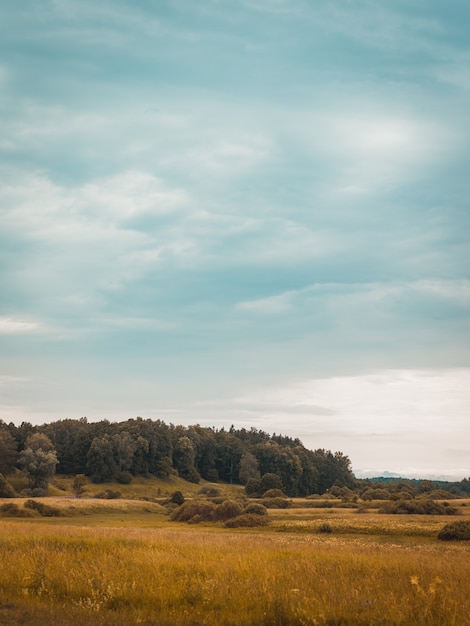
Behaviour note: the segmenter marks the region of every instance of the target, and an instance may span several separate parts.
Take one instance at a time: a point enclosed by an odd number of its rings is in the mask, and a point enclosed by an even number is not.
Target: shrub
[[[286,498],[267,498],[262,500],[262,504],[267,508],[288,508],[292,506],[292,501]]]
[[[8,517],[12,517],[21,516],[21,511],[19,507],[16,503],[6,503],[0,506],[0,514],[3,516]]]
[[[262,492],[261,480],[254,478],[248,478],[248,479],[245,485],[245,493],[250,496],[254,497],[258,497]]]
[[[264,517],[258,514],[243,514],[230,519],[225,522],[224,526],[228,528],[247,527],[254,527],[265,526],[268,524],[268,520]]]
[[[106,489],[105,491],[97,493],[93,497],[97,499],[119,499],[121,496],[121,492],[114,490],[110,489]]]
[[[229,499],[216,506],[214,514],[215,519],[223,521],[236,517],[242,513],[242,508],[240,504],[234,500]]]
[[[203,486],[199,491],[198,493],[210,497],[216,497],[221,495],[219,489],[216,488],[211,486]]]
[[[379,509],[379,513],[394,514],[415,514],[438,515],[453,515],[458,514],[458,509],[446,503],[437,503],[430,499],[425,499],[421,500],[399,501],[386,503]]]
[[[317,532],[320,533],[329,534],[333,532],[333,530],[329,523],[325,522],[324,522],[318,527]]]
[[[440,540],[470,540],[470,521],[466,520],[464,521],[459,521],[450,523],[444,526],[439,533],[437,538]]]
[[[271,473],[265,473],[261,478],[261,492],[263,493],[271,489],[282,489],[282,483],[281,478],[277,474]]]
[[[248,504],[243,511],[244,516],[245,515],[267,515],[267,509],[263,504],[259,503],[252,503]]]
[[[46,517],[57,517],[61,515],[61,513],[59,509],[55,507],[50,506],[44,503],[32,500],[27,500],[24,504],[24,508],[27,509],[37,511],[41,516]]]
[[[173,511],[170,518],[173,521],[181,521],[185,522],[194,521],[192,522],[212,521],[214,517],[215,506],[213,503],[206,501],[186,501],[186,502]]]
[[[263,493],[263,498],[283,498],[286,496],[285,495],[282,490],[277,488],[272,488],[274,489],[270,489]]]
[[[115,477],[116,481],[121,484],[126,484],[126,485],[131,483],[133,479],[133,477],[131,473],[127,471],[116,472]]]
[[[170,498],[170,502],[174,504],[181,505],[185,502],[184,496],[183,496],[182,492],[177,490],[173,492]]]

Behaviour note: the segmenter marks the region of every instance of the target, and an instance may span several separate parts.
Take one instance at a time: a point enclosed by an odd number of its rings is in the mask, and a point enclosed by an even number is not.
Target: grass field
[[[191,525],[169,521],[164,505],[136,500],[102,500],[53,497],[42,500],[63,510],[67,517],[0,518],[0,625],[66,626],[141,624],[147,626],[231,625],[236,626],[364,626],[369,625],[464,626],[470,623],[470,546],[465,542],[450,544],[436,540],[437,531],[453,517],[379,515],[373,512],[360,515],[348,509],[270,509],[268,526],[257,530],[226,529],[216,523]],[[333,532],[320,534],[318,528],[327,522]],[[470,507],[462,507],[466,519],[470,515]]]

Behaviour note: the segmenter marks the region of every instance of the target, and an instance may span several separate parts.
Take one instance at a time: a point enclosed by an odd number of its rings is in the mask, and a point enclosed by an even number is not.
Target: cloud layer
[[[460,2],[423,4],[358,2],[310,3],[303,0],[248,0],[227,6],[213,0],[148,2],[55,0],[41,5],[30,0],[3,8],[0,73],[0,246],[2,419],[43,421],[52,416],[126,417],[141,414],[177,421],[225,424],[252,421],[254,426],[301,436],[313,446],[343,449],[358,467],[417,468],[454,468],[454,450],[461,450],[469,399],[461,392],[468,378],[470,301],[468,196],[470,51],[464,26],[470,15]],[[270,397],[252,406],[235,398],[260,398],[268,389]],[[307,388],[313,413],[300,411]],[[450,412],[442,400],[446,388],[453,398]],[[280,405],[275,423],[270,407]]]

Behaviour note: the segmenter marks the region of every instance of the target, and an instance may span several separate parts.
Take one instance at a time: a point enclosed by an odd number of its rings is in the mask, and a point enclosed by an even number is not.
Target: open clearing
[[[436,540],[437,531],[456,517],[380,515],[374,512],[359,514],[349,509],[270,509],[268,526],[260,529],[226,529],[216,523],[188,524],[170,522],[164,505],[136,500],[104,500],[56,497],[42,499],[47,505],[61,507],[66,517],[1,518],[0,527],[0,626],[20,624],[66,626],[142,624],[147,626],[196,625],[220,626],[301,625],[355,626],[376,625],[462,626],[470,622],[469,566],[469,542],[446,543]],[[317,532],[323,523],[328,523],[332,533]],[[462,507],[463,519],[468,519],[470,507]]]

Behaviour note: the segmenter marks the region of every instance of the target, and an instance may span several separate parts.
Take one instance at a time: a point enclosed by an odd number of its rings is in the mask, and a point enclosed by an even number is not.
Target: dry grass
[[[15,624],[73,626],[132,624],[157,625],[306,626],[414,626],[461,626],[469,621],[470,605],[468,590],[468,545],[439,543],[432,534],[446,522],[442,518],[397,520],[397,516],[355,515],[347,511],[310,514],[310,519],[302,519],[301,512],[270,512],[272,527],[258,531],[230,531],[214,526],[190,526],[168,522],[158,509],[151,511],[137,508],[151,504],[118,500],[98,503],[107,510],[69,518],[44,519],[2,520],[0,527],[0,571],[0,625]],[[315,528],[325,519],[333,527],[333,535],[318,535]],[[85,508],[92,505],[87,500],[76,500],[73,505]],[[49,499],[48,504],[62,504],[64,499]]]

